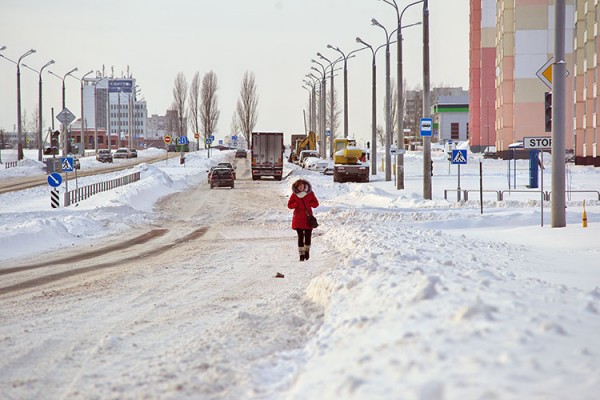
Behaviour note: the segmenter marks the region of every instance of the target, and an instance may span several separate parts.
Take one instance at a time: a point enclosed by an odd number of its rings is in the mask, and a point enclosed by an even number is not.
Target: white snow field
[[[503,202],[486,191],[481,215],[478,192],[469,192],[469,201],[457,202],[455,191],[444,200],[444,190],[457,188],[457,166],[449,166],[444,153],[434,152],[433,200],[422,200],[422,154],[409,151],[405,157],[405,190],[397,191],[380,170],[370,183],[334,183],[330,177],[287,164],[283,182],[250,179],[249,159],[233,160],[233,151],[213,152],[211,159],[204,151],[187,154],[185,166],[176,158],[115,173],[77,179],[80,186],[141,170],[141,181],[98,194],[69,208],[50,209],[49,185],[0,195],[0,398],[9,399],[413,399],[418,400],[485,399],[597,399],[600,390],[600,203],[597,192],[571,192],[567,199],[567,227],[551,228],[551,202],[544,203],[544,227],[541,223],[540,191],[505,193]],[[315,212],[321,225],[314,232],[311,260],[300,263],[287,200],[292,182],[300,177],[310,180],[321,205]],[[237,161],[238,175],[235,189],[208,189],[205,170],[222,159]],[[600,190],[600,169],[568,165],[568,190]],[[485,159],[483,189],[508,190],[507,161]],[[461,167],[461,189],[479,189],[479,156],[469,153],[468,164]],[[0,186],[10,178],[42,174],[37,161],[28,161],[26,166],[0,170]],[[527,190],[527,161],[518,161],[517,190]],[[550,191],[552,165],[546,156],[544,191]],[[100,166],[93,158],[83,158],[82,171]],[[141,159],[161,153],[159,149],[139,152]],[[589,227],[582,228],[583,199]]]

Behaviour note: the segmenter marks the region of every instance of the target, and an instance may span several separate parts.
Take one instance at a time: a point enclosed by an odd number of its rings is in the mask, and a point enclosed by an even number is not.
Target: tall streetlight
[[[340,47],[335,47],[328,43],[327,47],[336,51],[341,54],[340,60],[344,60],[344,68],[343,66],[344,74],[344,137],[347,138],[349,130],[348,129],[348,84],[347,63],[348,59],[356,52],[363,50],[364,48],[357,49],[350,52],[346,55],[343,51],[338,48]]]
[[[424,118],[431,118],[430,76],[429,38],[429,17],[428,0],[423,0],[423,15],[422,19],[423,23],[423,113]],[[426,135],[423,139],[423,173],[424,177],[423,182],[423,198],[430,200],[432,199],[432,184],[431,169],[432,165],[431,156],[431,137]]]
[[[333,69],[334,65],[338,60],[331,61],[320,53],[317,53],[317,56],[326,61],[328,64],[326,68],[329,67],[330,69],[330,82],[331,86],[330,101],[330,116],[329,120],[330,128],[330,155],[333,155],[333,149],[334,127],[334,76]]]
[[[42,157],[43,153],[42,149],[43,145],[42,132],[43,118],[42,109],[43,111],[42,92],[42,73],[44,69],[50,65],[54,64],[55,62],[54,60],[50,60],[45,64],[41,67],[38,73],[39,77],[38,86],[38,143],[38,161],[42,161]]]
[[[325,66],[316,60],[312,59],[311,61],[321,67],[322,71],[321,71],[313,66],[310,68],[321,74],[321,108],[322,112],[319,114],[322,116],[321,127],[321,155],[324,160],[326,157],[326,125],[325,121],[326,107],[325,103],[326,95],[326,73]]]
[[[85,77],[89,75],[95,71],[91,70],[90,71],[83,75],[81,79],[75,77],[75,78],[80,80],[80,94],[81,92],[80,99],[81,121],[81,139],[83,143],[83,148],[85,149],[87,143],[85,139],[85,127],[84,104],[84,89]]]
[[[403,86],[403,72],[402,33],[402,29],[407,27],[421,24],[421,22],[409,25],[403,27],[401,24],[404,13],[409,7],[423,2],[425,0],[419,0],[407,5],[400,13],[396,0],[380,0],[394,7],[397,15],[397,58],[397,94],[398,98],[397,115],[398,131],[397,135],[398,149],[396,171],[397,180],[396,185],[397,189],[404,189],[404,155],[402,150],[404,150],[404,130],[403,125],[404,109]]]
[[[386,137],[385,160],[385,181],[391,181],[391,154],[390,150],[391,138],[391,98],[390,75],[390,51],[389,47],[390,43],[390,36],[386,28],[382,25],[374,18],[371,21],[372,25],[382,28],[385,32],[386,44],[386,104]]]
[[[22,59],[36,52],[35,48],[27,51],[27,52],[20,56],[17,62],[17,114],[18,112],[17,119],[18,141],[18,160],[22,160],[24,158],[22,144],[22,139],[21,102],[20,79],[20,64]]]
[[[79,69],[76,67],[66,73],[63,77],[56,74],[49,70],[48,71],[49,74],[61,79],[62,83],[62,108],[61,113],[66,107],[66,94],[65,81],[66,77],[77,71]],[[62,152],[63,156],[66,156],[68,153],[68,146],[69,138],[67,132],[68,127],[64,124],[62,124],[63,131],[62,134],[63,141]]]
[[[371,50],[372,54],[372,117],[371,154],[371,174],[376,176],[377,172],[377,156],[376,149],[377,151],[376,118],[376,54],[379,49],[383,48],[386,44],[380,46],[376,49],[373,49],[373,47],[358,37],[357,36],[356,42],[364,45]]]
[[[311,89],[303,84],[302,87],[304,89],[308,92],[309,116],[308,114],[308,127],[306,123],[306,118],[304,118],[305,126],[305,132],[308,133],[309,127],[311,124],[312,117],[311,112],[310,105],[312,101],[311,97],[312,95]],[[310,87],[310,83],[307,81],[303,81],[303,83],[308,84]]]
[[[319,81],[314,76],[314,75],[308,74],[304,75],[309,79],[310,79],[312,91],[312,95],[311,108],[312,119],[310,127],[311,132],[316,132],[316,123],[317,119],[316,108],[316,86]]]

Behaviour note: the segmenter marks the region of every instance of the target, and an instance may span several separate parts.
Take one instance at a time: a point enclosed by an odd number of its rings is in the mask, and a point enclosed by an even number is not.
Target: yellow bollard
[[[585,228],[587,227],[587,216],[585,208],[585,199],[583,202],[582,225],[582,227]]]
[[[385,170],[384,165],[384,161],[382,158],[381,165],[381,171],[383,172]]]

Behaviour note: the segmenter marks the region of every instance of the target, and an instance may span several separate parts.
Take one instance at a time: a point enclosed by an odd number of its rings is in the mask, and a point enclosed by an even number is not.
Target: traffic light
[[[545,132],[551,132],[552,130],[552,92],[545,92]]]
[[[51,149],[51,154],[56,156],[59,152],[59,143],[60,133],[58,130],[51,133],[51,139],[50,143]]]

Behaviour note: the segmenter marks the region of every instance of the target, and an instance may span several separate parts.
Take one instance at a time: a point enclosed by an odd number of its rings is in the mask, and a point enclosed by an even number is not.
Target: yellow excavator
[[[311,130],[304,138],[300,140],[296,140],[293,150],[290,155],[290,162],[298,162],[299,160],[301,151],[306,150],[311,150],[315,151],[317,142],[315,133]]]
[[[334,171],[333,178],[334,182],[368,182],[370,169],[368,164],[364,160],[365,153],[363,149],[357,146],[355,139],[343,138],[338,138],[334,140]]]

